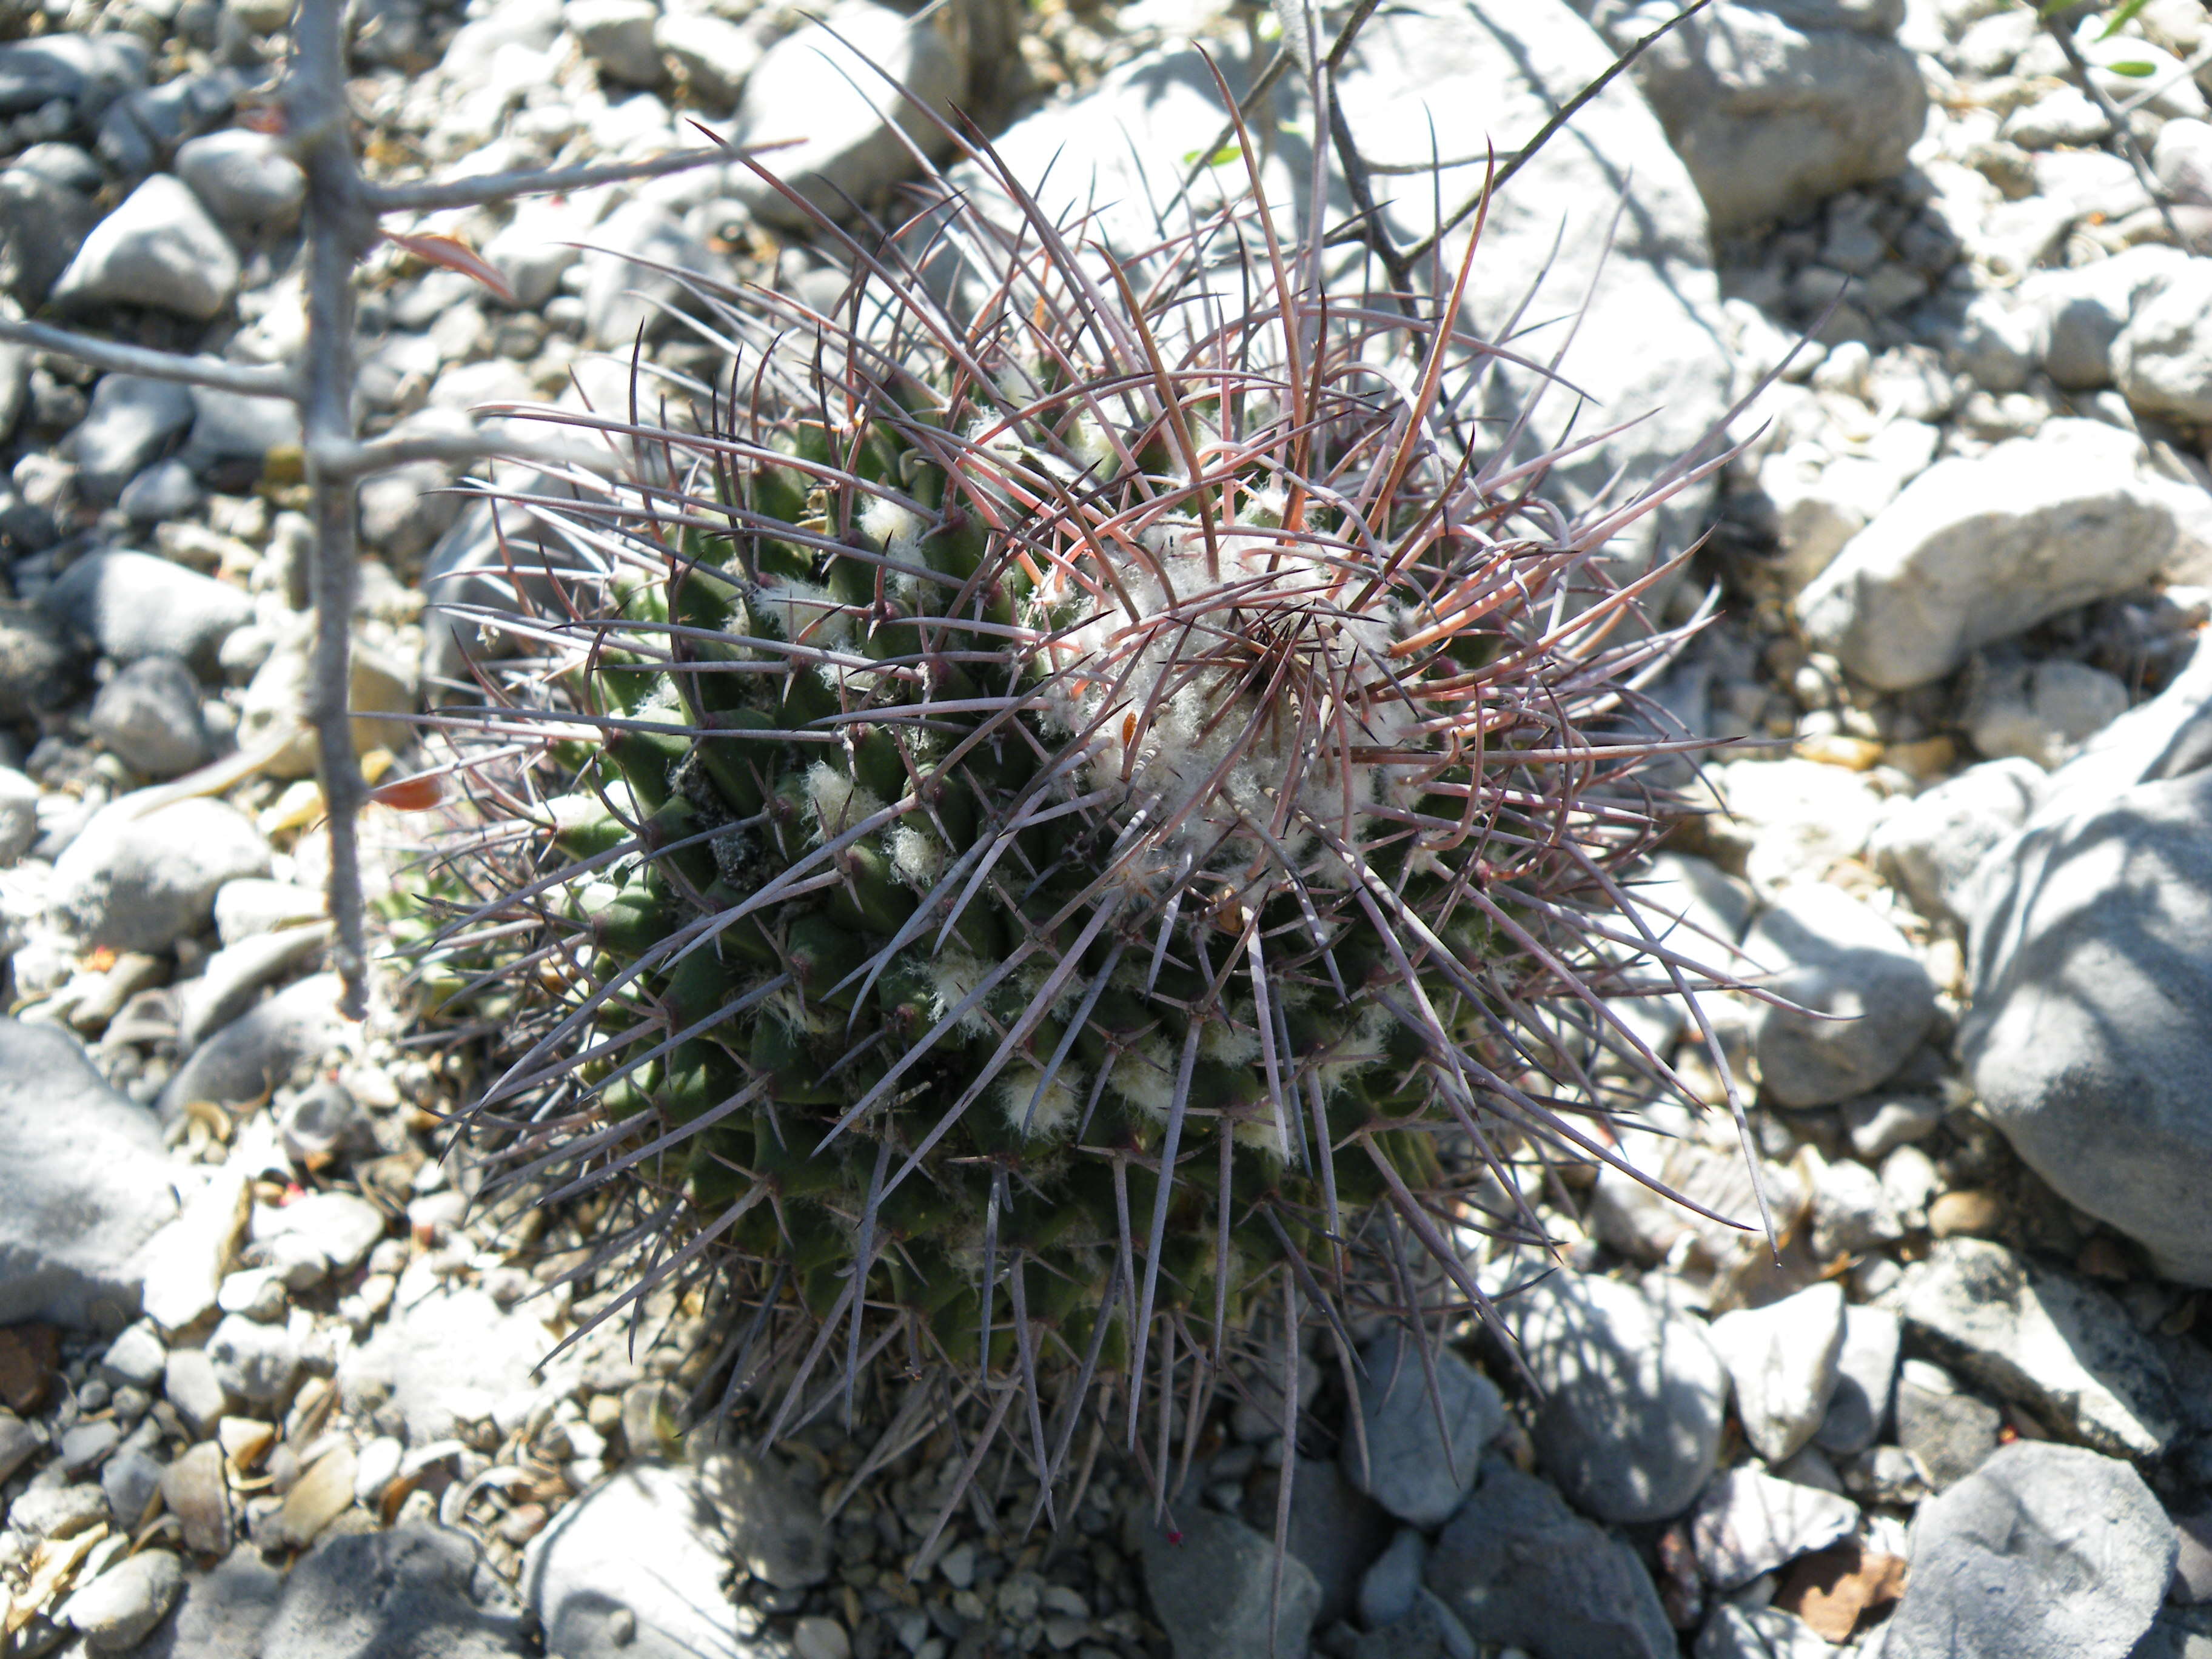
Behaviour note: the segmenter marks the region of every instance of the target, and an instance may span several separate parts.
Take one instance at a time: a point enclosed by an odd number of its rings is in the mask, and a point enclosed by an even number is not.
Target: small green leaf
[[[2112,73],[2132,78],[2147,78],[2156,73],[2156,64],[2140,60],[2124,60],[2102,66]]]
[[[2098,38],[2101,40],[2112,38],[2145,8],[2148,0],[2124,0],[2124,3],[2118,8],[2106,21],[2104,29]]]
[[[1231,143],[1224,146],[1210,155],[1203,158],[1205,166],[1219,167],[1234,163],[1241,159],[1243,152],[1240,144]],[[1194,150],[1185,154],[1182,159],[1186,167],[1201,161],[1201,152]]]

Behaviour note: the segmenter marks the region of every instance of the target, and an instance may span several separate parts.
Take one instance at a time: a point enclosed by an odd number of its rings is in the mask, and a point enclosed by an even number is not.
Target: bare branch
[[[36,323],[0,318],[0,339],[70,356],[95,368],[152,379],[194,384],[245,395],[296,399],[301,396],[298,381],[289,371],[278,366],[240,364],[200,355],[189,356],[122,344]]]
[[[323,459],[324,468],[333,477],[364,477],[424,460],[465,465],[481,461],[502,459],[550,466],[570,466],[587,459],[579,449],[518,438],[505,438],[479,431],[472,434],[422,434],[380,438],[355,445],[350,453],[335,453]]]
[[[2186,250],[2193,246],[2175,219],[2166,195],[2133,134],[2126,112],[2118,107],[2097,81],[2090,65],[2081,55],[2068,22],[2057,15],[2046,12],[2042,18],[2043,28],[2057,44],[2088,96],[2109,125],[2106,142],[2128,163],[2178,245]]]
[[[482,205],[526,195],[558,193],[665,175],[712,162],[729,163],[780,146],[768,145],[744,149],[703,148],[668,153],[638,161],[551,170],[529,170],[471,176],[441,183],[423,182],[391,185],[363,185],[362,194],[372,212],[421,211]]]

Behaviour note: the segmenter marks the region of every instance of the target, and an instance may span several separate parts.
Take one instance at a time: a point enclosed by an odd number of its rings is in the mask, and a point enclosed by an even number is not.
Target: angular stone
[[[1440,1525],[1455,1512],[1474,1486],[1483,1449],[1504,1425],[1504,1406],[1494,1385],[1448,1349],[1438,1346],[1425,1364],[1413,1344],[1394,1331],[1370,1343],[1364,1357],[1365,1370],[1360,1401],[1367,1463],[1361,1468],[1355,1441],[1348,1436],[1340,1455],[1354,1485],[1401,1519],[1425,1528]]]
[[[1832,1281],[1817,1284],[1762,1308],[1730,1312],[1712,1322],[1711,1340],[1734,1381],[1739,1413],[1753,1447],[1770,1463],[1782,1462],[1809,1441],[1823,1419],[1835,1389],[1844,1331],[1844,1304],[1841,1288]]]
[[[1955,1369],[2100,1449],[2130,1457],[2154,1457],[2174,1437],[2181,1420],[2171,1373],[2156,1347],[2136,1330],[2118,1303],[2101,1289],[2039,1267],[1996,1243],[1962,1237],[1937,1242],[1926,1260],[1908,1268],[1897,1302],[1905,1326]]]
[[[525,1550],[520,1593],[544,1626],[549,1652],[564,1655],[635,1654],[636,1659],[696,1655],[701,1659],[749,1659],[749,1645],[737,1640],[727,1615],[722,1583],[728,1570],[727,1546],[716,1513],[690,1470],[643,1462],[605,1480],[566,1506]]]
[[[0,1324],[34,1317],[79,1327],[108,1320],[113,1330],[137,1311],[145,1267],[140,1250],[176,1209],[159,1127],[150,1113],[108,1086],[71,1035],[58,1028],[0,1019]]]
[[[1810,640],[1838,656],[1851,672],[1884,690],[1908,690],[1951,672],[1976,647],[2014,635],[2053,615],[2137,588],[2193,539],[2202,509],[2180,486],[2148,470],[2148,452],[2136,435],[2096,422],[2068,419],[2048,422],[2034,437],[2002,443],[1982,456],[1941,460],[1910,483],[1894,503],[1851,541],[1801,597],[1796,608]]]
[[[1643,1522],[1666,1519],[1689,1507],[1714,1470],[1727,1395],[1728,1376],[1704,1330],[1689,1320],[1664,1313],[1630,1285],[1559,1271],[1504,1303],[1500,1310],[1541,1391],[1533,1435],[1544,1469],[1581,1508],[1607,1521]]]
[[[222,640],[252,618],[252,604],[243,592],[143,551],[97,552],[68,567],[40,602],[94,639],[102,653],[125,663],[155,654],[182,659],[204,678],[213,678]]]
[[[1142,1571],[1155,1614],[1169,1634],[1176,1659],[1305,1659],[1320,1592],[1311,1574],[1293,1557],[1281,1562],[1279,1604],[1270,1615],[1278,1562],[1271,1541],[1243,1522],[1202,1506],[1192,1506],[1179,1516],[1180,1535],[1166,1534],[1149,1524],[1141,1528]]]
[[[1477,1641],[1519,1645],[1550,1659],[1674,1659],[1680,1650],[1645,1567],[1628,1547],[1572,1512],[1553,1488],[1494,1456],[1486,1461],[1475,1493],[1434,1541],[1424,1582]]]
[[[82,247],[54,286],[52,297],[58,304],[83,307],[117,303],[163,309],[197,321],[209,321],[222,310],[236,291],[241,272],[237,253],[188,186],[170,174],[150,176],[88,234]]]
[[[1707,1490],[1691,1521],[1691,1536],[1700,1567],[1717,1589],[1727,1592],[1850,1534],[1859,1522],[1858,1507],[1844,1498],[1820,1488],[1775,1478],[1747,1466],[1727,1471]]]
[[[1904,1598],[1886,1626],[1882,1659],[2125,1659],[2157,1612],[2176,1559],[2175,1531],[2155,1498],[2129,1464],[2079,1448],[2024,1441],[2002,1449],[1975,1474],[1923,1507],[1915,1520],[1911,1577]]]
[[[49,901],[53,912],[90,943],[141,951],[161,951],[209,926],[216,890],[229,880],[268,873],[272,849],[250,818],[226,802],[196,796],[158,805],[159,794],[150,791],[122,798],[97,813],[57,860]]]

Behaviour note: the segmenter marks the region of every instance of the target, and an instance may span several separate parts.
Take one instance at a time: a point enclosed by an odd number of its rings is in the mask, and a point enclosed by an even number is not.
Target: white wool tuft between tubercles
[[[1091,787],[1114,787],[1126,779],[1133,798],[1152,823],[1174,826],[1153,837],[1155,857],[1130,877],[1150,886],[1185,857],[1203,857],[1221,848],[1239,862],[1274,853],[1252,825],[1262,826],[1283,851],[1305,851],[1314,837],[1299,816],[1341,823],[1348,795],[1354,812],[1391,797],[1408,768],[1363,758],[1343,759],[1343,750],[1424,750],[1420,708],[1386,692],[1357,708],[1338,702],[1331,684],[1385,683],[1389,648],[1405,631],[1395,605],[1351,614],[1348,586],[1329,562],[1268,532],[1241,530],[1218,534],[1219,579],[1209,577],[1206,547],[1195,531],[1181,527],[1153,539],[1151,560],[1124,550],[1113,565],[1121,593],[1099,600],[1060,575],[1047,586],[1048,605],[1084,604],[1086,615],[1047,648],[1045,663],[1056,674],[1043,699],[1053,721],[1097,745],[1085,769]],[[1254,649],[1241,655],[1220,651],[1224,635],[1294,639],[1298,672],[1285,678]],[[1221,666],[1192,672],[1200,655],[1222,657]],[[1174,586],[1173,605],[1155,563]],[[1295,799],[1282,799],[1295,779]]]
[[[1085,1080],[1079,1067],[1065,1064],[1038,1095],[1038,1085],[1043,1074],[1040,1067],[1018,1064],[1007,1071],[999,1086],[1000,1097],[1008,1126],[1019,1133],[1026,1122],[1030,1137],[1042,1139],[1054,1137],[1073,1129],[1081,1107]]]
[[[884,809],[884,803],[863,786],[857,784],[842,771],[827,763],[817,762],[810,767],[805,778],[807,801],[816,828],[816,841],[828,842]]]

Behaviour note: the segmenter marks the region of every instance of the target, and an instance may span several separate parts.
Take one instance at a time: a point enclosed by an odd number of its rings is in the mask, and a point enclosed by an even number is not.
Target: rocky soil
[[[1305,1365],[1310,1426],[1289,1445],[1264,1402],[1223,1403],[1164,1518],[1109,1449],[1055,1533],[1023,1531],[1032,1492],[981,1495],[916,1559],[964,1461],[954,1432],[818,1421],[766,1457],[690,1432],[724,1365],[710,1307],[669,1296],[547,1358],[614,1290],[587,1270],[592,1210],[546,1218],[497,1198],[441,1124],[478,1082],[464,1045],[428,1042],[396,962],[366,1026],[337,1019],[319,886],[328,855],[300,705],[307,652],[299,434],[284,406],[85,370],[63,356],[0,346],[0,1653],[331,1659],[391,1656],[1126,1656],[1767,1659],[2212,1656],[2212,1122],[2201,1079],[2212,1034],[2212,14],[2176,0],[2059,39],[2003,0],[1717,0],[1593,105],[1492,216],[1478,325],[1589,309],[1563,372],[1618,414],[1661,412],[1593,451],[1568,488],[1646,478],[1750,394],[1724,477],[1621,557],[1690,544],[1723,608],[1658,690],[1674,722],[1728,744],[1674,781],[1714,801],[1645,875],[1684,954],[1759,975],[1799,1009],[1714,994],[1703,1011],[1755,1096],[1753,1170],[1723,1111],[1655,1110],[1621,1137],[1628,1161],[1725,1217],[1771,1206],[1782,1244],[1687,1213],[1596,1164],[1562,1170],[1543,1212],[1560,1252],[1527,1259],[1464,1235],[1509,1328],[1455,1332],[1431,1384],[1387,1333],[1371,1337],[1357,1425],[1328,1348]],[[143,343],[278,363],[301,344],[300,173],[257,117],[290,21],[279,0],[58,0],[1,6],[0,282],[12,307]],[[879,201],[912,159],[798,9],[734,0],[366,0],[354,9],[354,97],[370,163],[389,179],[644,155],[714,131],[808,140],[783,165],[814,188]],[[465,431],[483,404],[609,396],[641,325],[672,368],[713,368],[676,286],[630,257],[793,287],[821,269],[775,198],[718,169],[417,223],[484,250],[514,301],[386,247],[363,276],[362,395],[370,431]],[[1006,154],[1106,230],[1215,142],[1220,117],[1194,36],[1234,66],[1270,39],[1260,14],[1166,4],[955,4],[931,21],[848,4],[840,32],[929,95],[992,112]],[[1446,203],[1671,4],[1422,2],[1376,17],[1339,90],[1370,161],[1447,166]],[[503,600],[491,523],[428,462],[366,490],[356,739],[373,777],[416,769],[417,727],[479,642],[445,605]],[[1718,1105],[1721,1081],[1679,1009],[1652,1003],[1639,1029]],[[379,808],[367,825],[377,885],[406,884],[420,823]],[[1304,116],[1287,102],[1264,166],[1285,201],[1303,187]],[[1291,1553],[1272,1617],[1275,1496],[1294,1460]],[[1386,210],[1409,241],[1432,209],[1427,185]]]

